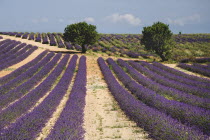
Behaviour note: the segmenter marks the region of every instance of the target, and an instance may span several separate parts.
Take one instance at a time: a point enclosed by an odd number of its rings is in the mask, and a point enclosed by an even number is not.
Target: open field
[[[146,59],[149,61],[156,59],[157,62],[160,58],[155,54],[144,49],[144,46],[141,45],[140,40],[142,37],[142,35],[136,34],[101,34],[98,42],[93,45],[88,47],[90,51],[105,54],[116,57],[135,58]],[[210,48],[209,50],[210,42],[210,34],[182,34],[180,35],[173,35],[173,39],[175,40],[176,44],[175,48],[174,48],[171,62],[175,63],[187,58],[194,59],[198,57],[210,57]],[[5,32],[1,32],[1,34],[12,36],[19,39],[28,40],[31,42],[33,41],[43,43],[39,46],[47,46],[44,44],[48,44],[51,46],[55,46],[61,50],[64,50],[61,48],[67,48],[68,50],[81,51],[81,46],[67,42],[63,41],[62,37],[62,33],[31,33]]]
[[[15,34],[10,35],[2,33],[0,42],[0,139],[66,139],[107,140],[116,139],[123,140],[168,139],[194,139],[205,140],[210,139],[210,88],[209,63],[208,61],[203,64],[185,64],[194,67],[183,69],[183,63],[177,64],[181,59],[203,57],[210,57],[210,34],[180,35],[174,36],[176,43],[173,60],[164,63],[156,62],[151,62],[155,59],[160,60],[158,56],[145,50],[139,41],[140,35],[101,35],[99,42],[92,46],[89,46],[90,50],[85,54],[80,53],[81,47],[62,41],[62,34],[40,34],[24,33],[19,37]]]

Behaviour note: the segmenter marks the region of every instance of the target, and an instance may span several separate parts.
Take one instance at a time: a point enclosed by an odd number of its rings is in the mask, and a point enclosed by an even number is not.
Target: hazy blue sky
[[[160,21],[169,24],[170,29],[175,33],[181,32],[184,33],[210,33],[210,0],[0,0],[0,31],[45,32],[63,32],[66,25],[77,22],[84,21],[97,26],[98,33],[141,33],[143,27],[151,25],[155,22]]]

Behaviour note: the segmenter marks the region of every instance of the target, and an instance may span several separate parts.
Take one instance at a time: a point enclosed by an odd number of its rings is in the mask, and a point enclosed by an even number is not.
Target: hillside
[[[135,58],[146,59],[149,61],[153,61],[154,59],[159,62],[160,58],[157,55],[144,49],[145,48],[141,45],[140,40],[142,36],[138,34],[101,34],[98,42],[91,46],[88,46],[89,52],[95,52],[103,54],[106,54],[110,56],[129,58]],[[210,42],[210,34],[182,34],[180,35],[173,35],[174,40],[176,43],[175,49],[174,47],[172,58],[170,62],[178,62],[182,60],[183,59],[190,58],[192,59],[200,57],[210,57],[210,48],[209,50]],[[17,38],[21,38],[25,40],[26,39],[37,42],[41,42],[43,44],[48,44],[51,46],[56,46],[59,48],[66,48],[69,50],[81,51],[81,47],[80,46],[76,44],[72,44],[71,42],[64,42],[62,38],[62,33],[32,33],[4,32],[0,32],[0,34],[8,35],[10,36],[14,36]]]
[[[106,140],[115,139],[133,140],[140,139],[198,139],[205,140],[209,138],[210,108],[209,104],[210,92],[210,79],[208,75],[204,76],[177,67],[176,64],[170,64],[170,61],[163,64],[158,62],[148,63],[155,59],[159,60],[157,56],[143,49],[139,41],[141,35],[102,35],[98,43],[92,46],[89,46],[90,50],[85,54],[80,54],[80,46],[66,43],[62,39],[62,35],[52,36],[50,37],[44,34],[45,39],[40,37],[41,41],[36,41],[37,33],[34,37],[31,33],[25,38],[13,34],[11,35],[1,35],[0,44],[0,130],[0,139],[80,139],[95,140],[102,139]],[[210,41],[210,35],[198,34],[196,35],[175,35],[176,46],[174,54],[174,61],[178,61],[185,58],[210,57],[209,47]],[[200,67],[204,66],[209,68],[208,61],[201,65],[195,65]],[[54,46],[52,42],[52,37],[56,40]]]

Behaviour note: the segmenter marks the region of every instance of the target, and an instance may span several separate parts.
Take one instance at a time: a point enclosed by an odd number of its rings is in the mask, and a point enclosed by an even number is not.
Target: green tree
[[[99,35],[97,31],[96,30],[96,26],[89,24],[88,24],[85,22],[79,22],[79,23],[68,25],[67,26],[64,31],[63,37],[65,41],[69,41],[75,44],[77,44],[81,46],[82,48],[82,53],[85,53],[87,50],[86,46],[94,44],[99,39]]]
[[[144,27],[142,32],[143,36],[141,40],[141,44],[145,46],[146,49],[154,52],[158,55],[159,55],[163,62],[167,60],[171,57],[172,51],[175,45],[174,40],[173,42],[172,35],[173,35],[169,28],[169,25],[167,25],[161,22],[157,22],[152,25],[153,26]]]

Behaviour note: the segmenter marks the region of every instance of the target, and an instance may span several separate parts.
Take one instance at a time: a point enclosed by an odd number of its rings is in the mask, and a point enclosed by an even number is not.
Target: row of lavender
[[[189,42],[210,42],[210,35],[208,34],[181,34],[177,35],[173,35],[174,40],[178,43]],[[99,40],[113,40],[115,39],[120,40],[120,39],[124,41],[122,42],[128,42],[132,43],[134,41],[130,41],[134,39],[140,40],[142,37],[142,35],[135,34],[131,35],[125,35],[115,34],[111,34],[109,35],[105,35]]]
[[[143,47],[141,47],[140,42],[141,35],[118,35],[112,34],[108,35],[104,34],[104,36],[103,34],[99,40],[99,46],[91,46],[93,51],[99,51],[101,50],[103,52],[110,52],[114,54],[117,54],[123,57],[126,56],[133,58],[137,58],[140,56],[146,58],[147,58],[152,55],[148,53],[150,52],[144,53],[141,52],[143,51],[139,51],[143,49]],[[136,48],[133,50],[131,50],[131,48]]]
[[[197,58],[191,59],[193,58],[185,59],[184,59],[179,62],[183,63],[193,62],[196,63],[203,63],[210,62],[210,58],[208,57],[205,57],[201,58]]]
[[[166,97],[159,94],[152,89],[148,88],[146,88],[140,84],[144,82],[139,81],[141,78],[145,80],[147,80],[146,76],[145,79],[142,74],[136,72],[135,74],[132,72],[132,77],[138,80],[138,81],[138,82],[135,81],[128,75],[129,74],[131,74],[132,67],[131,67],[126,63],[122,60],[118,60],[119,65],[121,65],[126,69],[127,69],[131,70],[127,72],[128,74],[126,74],[112,59],[107,59],[108,64],[111,66],[121,82],[125,85],[124,86],[142,101],[148,105],[161,111],[172,116],[174,118],[180,120],[183,124],[188,123],[193,126],[200,128],[202,132],[203,131],[207,133],[210,129],[209,125],[208,124],[210,121],[210,111],[207,109],[200,108],[193,105],[189,105],[185,103],[180,103],[179,101],[173,100],[168,100]],[[141,65],[136,63],[132,65]],[[187,92],[184,94],[188,94]],[[134,68],[133,71],[135,71]]]
[[[51,140],[52,139],[65,139],[80,140],[84,139],[84,134],[85,132],[83,128],[84,114],[85,101],[86,91],[86,65],[86,57],[82,56],[80,59],[79,65],[78,72],[76,76],[72,90],[68,100],[65,107],[58,120],[54,126],[53,129],[47,139]]]
[[[89,50],[90,49],[95,52],[101,51],[110,55],[115,55],[126,56],[134,58],[139,58],[137,57],[141,56],[146,58],[151,55],[146,54],[138,53],[137,53],[133,51],[129,50],[128,44],[138,43],[139,45],[139,41],[140,37],[137,35],[129,35],[125,37],[120,35],[112,35],[108,36],[106,35],[102,35],[99,40],[99,42],[104,42],[95,45],[89,46]],[[41,33],[43,34],[37,33],[23,33],[5,32],[1,32],[1,34],[19,37],[21,37],[24,39],[34,40],[37,42],[41,42],[44,44],[50,44],[50,46],[57,46],[61,48],[68,48],[66,49],[81,51],[81,46],[77,45],[78,44],[73,45],[72,43],[63,41],[62,36],[62,34],[54,33]],[[108,44],[105,44],[107,43],[108,41]]]
[[[190,94],[187,93],[189,92],[184,92],[169,85],[167,85],[160,81],[165,81],[166,79],[166,83],[171,80],[171,81],[175,81],[172,79],[168,79],[165,77],[157,77],[161,75],[162,74],[156,74],[156,72],[151,70],[147,69],[140,65],[138,65],[134,62],[130,61],[129,64],[132,66],[130,66],[124,62],[123,64],[122,60],[118,60],[119,65],[125,68],[126,68],[127,71],[131,76],[134,79],[140,84],[154,91],[159,94],[167,97],[171,99],[179,101],[185,103],[195,106],[201,107],[206,109],[210,109],[210,106],[208,102],[210,101],[209,99],[204,98],[200,97]],[[169,76],[171,76],[175,75],[166,71],[164,72]],[[185,79],[187,80],[185,81],[191,81],[189,80]],[[176,77],[181,77],[179,76],[178,76]],[[170,84],[173,85],[173,83]],[[164,78],[162,79],[159,78]]]
[[[76,64],[78,56],[74,55],[69,61],[70,55],[66,55],[61,58],[62,54],[49,53],[45,51],[35,58],[35,59],[6,76],[0,78],[0,91],[2,91],[0,97],[0,103],[1,107],[0,114],[0,139],[32,139],[36,138],[43,128],[48,120],[51,118],[53,113],[66,93],[71,81],[76,68]],[[78,139],[83,139],[84,130],[82,129],[83,111],[85,103],[86,83],[86,59],[83,55],[80,59],[78,71],[69,99],[60,117],[53,130],[57,132],[63,131],[65,127],[67,135],[59,133],[57,135],[54,131],[50,136],[57,137],[75,137]],[[52,90],[49,94],[38,106],[33,109],[33,107],[40,99],[44,97],[48,91]],[[61,78],[54,88],[52,88],[59,76],[63,76]],[[62,124],[65,120],[68,124],[73,123],[70,125]],[[76,133],[69,132],[69,130],[74,130]],[[76,114],[77,120],[72,120],[75,116]],[[78,107],[75,110],[75,104]],[[61,75],[63,71],[65,74]],[[61,123],[58,121],[61,120]],[[77,124],[77,127],[74,125]]]
[[[162,96],[149,89],[138,84],[127,75],[112,59],[108,59],[107,61],[109,65],[113,70],[119,79],[124,85],[119,84],[110,69],[102,58],[99,58],[98,61],[99,65],[110,90],[113,95],[118,102],[123,111],[133,120],[141,127],[142,127],[149,132],[151,136],[155,139],[200,139],[204,140],[209,138],[208,132],[202,132],[200,128],[193,125],[191,127],[190,123],[184,123],[177,118],[187,119],[188,115],[185,117],[182,117],[187,114],[187,112],[193,111],[191,108],[192,106],[186,104],[186,106],[182,107],[183,103],[181,103],[174,101],[167,100]],[[204,115],[207,119],[209,116],[205,109],[199,108],[199,113],[205,113]],[[202,120],[201,115],[197,116],[195,115],[188,120],[198,116],[198,120]],[[129,91],[128,91],[122,86],[125,86]],[[192,109],[196,109],[199,107],[195,107]],[[204,126],[208,128],[208,125]],[[189,111],[186,109],[191,109]],[[174,113],[174,115],[170,115]],[[196,118],[194,121],[196,122]]]
[[[196,64],[198,63],[191,64],[193,65],[183,63],[179,63],[178,66],[178,67],[191,71],[205,76],[210,77],[210,66],[208,65],[204,66],[206,65]]]
[[[20,62],[26,58],[30,55],[36,50],[38,49],[38,47],[30,45],[25,45],[27,44],[23,43],[20,42],[7,39],[0,42],[0,71],[4,69],[9,67],[10,66]]]
[[[36,42],[41,42],[43,44],[50,44],[50,46],[58,46],[60,48],[64,48],[71,49],[71,50],[75,49],[79,51],[81,50],[81,46],[77,45],[74,45],[69,42],[65,42],[62,40],[62,36],[61,34],[53,33],[25,33],[9,32],[1,32],[1,34],[7,35],[11,36],[20,37],[23,39],[34,40]]]

